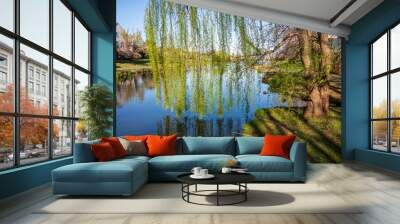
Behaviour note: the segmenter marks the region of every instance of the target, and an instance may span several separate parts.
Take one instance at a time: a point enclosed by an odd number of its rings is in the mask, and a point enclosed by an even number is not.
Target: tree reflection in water
[[[242,125],[253,118],[254,111],[259,108],[270,108],[284,105],[279,101],[278,95],[269,93],[267,84],[262,83],[262,75],[240,63],[212,63],[199,66],[184,65],[180,63],[170,63],[162,69],[152,70],[152,73],[136,73],[129,79],[119,83],[117,89],[118,112],[117,129],[119,135],[130,134],[160,134],[164,135],[175,133],[188,136],[226,136],[241,132]]]

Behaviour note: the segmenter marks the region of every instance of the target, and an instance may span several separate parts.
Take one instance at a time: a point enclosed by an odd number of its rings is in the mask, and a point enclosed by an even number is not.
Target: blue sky
[[[131,32],[142,31],[142,35],[143,34],[144,28],[144,20],[145,10],[148,0],[118,0],[117,3],[117,22],[123,27]]]

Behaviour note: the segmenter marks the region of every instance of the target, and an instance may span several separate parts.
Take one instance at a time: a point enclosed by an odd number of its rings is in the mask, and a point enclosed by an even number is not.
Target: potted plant
[[[92,140],[100,138],[110,136],[110,131],[109,131],[112,126],[113,104],[113,98],[112,93],[106,85],[96,84],[85,88],[80,94],[80,106],[82,110],[82,114],[81,116],[87,129],[88,134],[88,138]]]

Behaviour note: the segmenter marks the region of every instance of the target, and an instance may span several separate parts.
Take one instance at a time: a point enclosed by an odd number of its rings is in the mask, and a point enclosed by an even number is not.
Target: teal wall
[[[385,0],[385,1],[361,19],[351,27],[351,34],[345,44],[344,49],[344,55],[343,96],[344,103],[343,108],[344,113],[343,120],[343,146],[342,155],[345,160],[356,160],[389,169],[396,170],[400,170],[400,157],[395,155],[389,155],[391,159],[388,159],[387,153],[378,152],[369,150],[370,133],[369,114],[369,45],[374,39],[394,24],[400,21],[400,0]]]
[[[100,0],[98,6],[98,8],[101,13],[108,28],[107,32],[99,31],[101,32],[93,32],[91,40],[92,42],[92,70],[93,74],[92,81],[94,83],[98,83],[103,84],[107,86],[112,90],[114,99],[114,105],[113,109],[114,111],[113,122],[113,126],[110,132],[115,136],[116,111],[115,113],[116,105],[116,98],[115,75],[115,60],[116,56],[115,43],[116,38],[115,34],[116,26],[116,0]]]
[[[0,191],[0,199],[22,192],[41,185],[48,183],[51,179],[51,171],[56,168],[62,166],[67,165],[72,163],[72,157],[58,160],[49,161],[42,163],[32,165],[18,168],[1,172],[0,175],[0,182],[1,186]]]
[[[105,84],[114,92],[115,88],[114,81],[114,64],[115,52],[114,47],[116,18],[115,17],[115,0],[89,0],[85,1],[79,0],[66,0],[92,30],[92,50],[91,54],[92,58],[92,82]],[[51,161],[22,167],[10,170],[0,172],[0,199],[16,194],[47,183],[51,180],[51,171],[56,168],[62,166],[72,163],[72,157]]]

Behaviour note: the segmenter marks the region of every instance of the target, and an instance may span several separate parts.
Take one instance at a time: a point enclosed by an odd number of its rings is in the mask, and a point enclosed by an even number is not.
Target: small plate
[[[195,179],[211,179],[215,177],[214,175],[210,174],[202,176],[198,175],[196,175],[192,174],[191,176],[190,174],[190,178]]]
[[[250,173],[246,170],[236,170],[231,172],[243,174],[247,174]]]

